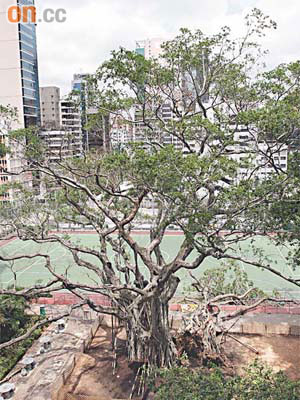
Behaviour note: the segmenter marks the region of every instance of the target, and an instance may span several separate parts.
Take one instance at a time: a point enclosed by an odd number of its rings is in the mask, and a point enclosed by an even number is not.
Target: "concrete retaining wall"
[[[64,369],[60,377],[56,381],[53,387],[51,396],[51,400],[61,400],[60,391],[61,393],[63,388],[73,372],[77,362],[76,353],[73,353],[67,363],[65,364]],[[99,328],[103,321],[103,320],[100,316],[94,323],[91,328],[88,336],[82,343],[78,351],[80,353],[85,353],[89,348]]]
[[[101,324],[102,326],[103,322],[103,317],[101,316],[98,318],[97,318],[91,328],[90,333],[87,339],[83,341],[83,342],[80,347],[79,352],[84,353],[90,348],[91,343],[93,340]]]
[[[250,334],[267,335],[271,335],[300,336],[300,326],[291,325],[285,322],[276,324],[271,324],[259,322],[253,322],[247,323],[248,322],[241,324],[239,328],[232,330],[236,333]]]

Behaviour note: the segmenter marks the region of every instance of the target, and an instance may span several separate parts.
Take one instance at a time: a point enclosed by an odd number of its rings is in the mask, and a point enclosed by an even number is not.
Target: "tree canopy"
[[[46,145],[34,130],[11,132],[10,143],[26,144],[24,151],[24,169],[38,179],[39,186],[24,185],[17,188],[14,202],[1,206],[2,226],[10,227],[22,241],[32,240],[37,243],[60,243],[72,256],[75,265],[94,276],[90,284],[72,281],[71,275],[57,273],[50,255],[42,251],[34,254],[0,255],[1,260],[42,258],[54,279],[19,295],[27,296],[35,292],[67,289],[98,311],[115,315],[126,325],[129,359],[146,361],[159,366],[171,366],[176,360],[176,350],[170,334],[168,315],[168,303],[175,295],[179,282],[178,271],[200,269],[206,259],[239,261],[268,271],[299,287],[300,281],[279,271],[253,239],[258,235],[269,237],[276,245],[289,240],[295,247],[287,262],[298,269],[299,168],[296,141],[300,117],[299,94],[300,61],[281,65],[270,71],[263,70],[262,64],[264,53],[257,40],[276,24],[256,9],[246,19],[244,36],[235,40],[229,27],[225,27],[217,34],[208,36],[199,30],[192,32],[184,28],[176,38],[164,44],[159,59],[146,59],[140,55],[124,49],[112,52],[111,59],[101,65],[90,84],[89,101],[101,116],[109,117],[109,134],[112,140],[116,131],[125,129],[133,137],[123,149],[115,148],[108,152],[87,152],[80,158],[66,158],[52,163]],[[91,226],[98,237],[98,247],[88,247],[64,234],[53,232],[64,223]],[[183,233],[183,240],[170,259],[165,258],[161,243],[171,226]],[[99,307],[86,297],[90,292],[103,294],[111,300],[112,307]],[[149,236],[146,244],[141,244],[132,233],[142,224],[149,226]],[[248,240],[256,257],[251,259],[241,252],[239,245]],[[286,156],[286,165],[276,161]],[[152,213],[144,205],[151,201]],[[114,258],[109,257],[109,249],[113,250]]]

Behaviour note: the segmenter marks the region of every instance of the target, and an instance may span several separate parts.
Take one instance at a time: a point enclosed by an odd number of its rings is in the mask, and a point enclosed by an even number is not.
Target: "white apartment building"
[[[241,163],[238,173],[238,179],[243,180],[252,176],[256,177],[260,180],[266,179],[276,171],[281,172],[287,171],[289,150],[288,145],[284,143],[280,143],[270,140],[259,141],[247,130],[240,127],[239,131],[235,132],[235,145],[233,149],[235,153],[232,158]],[[245,165],[243,168],[243,162]]]
[[[75,99],[67,97],[59,101],[59,122],[54,117],[51,126],[45,125],[39,134],[45,143],[47,148],[47,157],[52,162],[71,157],[81,157],[83,153],[83,140],[81,118],[81,113]],[[54,129],[50,129],[53,125]]]
[[[71,157],[77,152],[76,145],[71,138],[66,135],[66,132],[61,130],[44,130],[40,132],[40,136],[43,140],[46,145],[47,149],[47,157],[50,162],[59,161]]]
[[[116,126],[112,128],[111,133],[111,143],[113,148],[121,147],[119,148],[121,148],[125,146],[129,143],[133,141],[133,136],[131,132],[128,127],[122,127],[124,126],[116,127]]]
[[[84,149],[81,114],[79,105],[76,103],[76,99],[69,98],[65,98],[60,101],[61,119],[61,129],[65,134],[69,141],[71,140],[73,152],[73,155],[77,157],[82,156]]]

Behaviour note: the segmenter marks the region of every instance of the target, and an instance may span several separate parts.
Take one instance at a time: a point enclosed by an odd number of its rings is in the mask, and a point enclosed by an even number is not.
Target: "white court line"
[[[215,266],[219,261],[220,263],[220,260],[218,260],[212,257],[210,259],[210,257],[206,259],[205,262],[207,263]]]
[[[270,286],[271,286],[276,289],[277,287],[274,283],[270,282],[267,278],[266,280],[260,279],[254,279],[252,280],[254,284],[256,282],[257,284],[262,283],[266,284],[265,283],[267,282],[269,287]]]
[[[14,255],[17,255],[20,249],[21,250],[22,250],[30,245],[32,245],[33,242],[29,241],[30,242],[25,242],[25,244],[22,244],[24,245],[20,247],[22,248],[18,248],[18,252],[16,251],[15,250]],[[15,279],[13,279],[8,282],[1,282],[1,284],[7,284],[14,280]],[[14,241],[10,243],[9,242],[8,246],[16,243]],[[5,254],[8,252],[3,251],[5,252],[1,252]],[[5,248],[6,247],[2,248],[5,249]]]
[[[19,247],[18,247],[17,251],[14,251],[15,256],[17,254],[18,254],[19,251],[22,250],[30,245],[31,245],[35,242],[29,241],[30,242],[25,242],[25,243],[19,239],[18,239],[22,244],[23,242],[23,246]],[[14,241],[8,244],[8,245],[3,247],[3,250],[7,249],[7,247],[11,245],[11,246],[16,244],[16,242]],[[4,251],[3,253],[5,254],[6,252]]]
[[[19,272],[17,276],[17,278],[18,278],[30,269],[37,263],[41,261],[38,259],[22,271]],[[14,278],[11,279],[11,280],[7,282],[3,282],[3,284],[7,284],[6,285],[12,282],[13,280],[14,282]],[[54,250],[57,250],[54,248],[51,250],[50,250],[48,254],[50,255]]]
[[[58,255],[60,256],[54,257],[50,260],[53,262],[53,263],[58,260],[65,256],[65,255],[69,253],[68,252],[64,247],[63,250],[63,254]],[[38,274],[42,272],[37,271],[30,271],[26,273],[31,274]],[[49,254],[54,251],[54,249],[50,251],[49,251],[48,255]],[[44,272],[41,274],[46,275]],[[33,263],[32,265],[29,267],[32,267]],[[21,270],[20,272],[22,272]]]
[[[27,275],[36,275],[34,274],[45,275],[43,276],[50,274],[51,276],[51,274],[49,271],[48,273],[44,272],[36,271],[37,272],[31,271],[26,271],[27,273]]]
[[[300,277],[300,274],[295,274],[295,271],[293,271],[292,267],[289,265],[285,257],[282,253],[279,247],[277,249],[279,253],[282,258],[286,263],[286,266],[289,270],[293,278],[297,278]]]
[[[287,264],[286,266],[283,266],[283,270],[282,272],[284,275],[285,271],[284,271],[286,267],[287,267],[292,275],[292,276],[294,279],[300,277],[300,273],[298,276],[298,274],[296,275],[290,266],[290,265]],[[273,245],[272,243],[272,247],[276,247],[275,248],[279,254],[279,255],[286,263],[286,259],[285,257],[282,253],[279,247]],[[241,268],[247,273],[246,266],[245,268],[245,263],[239,260],[238,263],[239,263]],[[276,257],[276,253],[272,254],[267,256],[272,258],[272,255]],[[268,269],[262,267],[263,272],[268,271]],[[257,266],[256,268],[259,270],[259,269]],[[241,248],[240,250],[242,250]],[[253,267],[255,267],[254,265]]]
[[[257,279],[253,279],[253,283],[258,286],[260,282],[261,283],[267,284],[265,283],[268,282],[267,285],[268,286],[272,288],[268,289],[264,289],[264,292],[271,292],[273,287],[277,292],[281,292],[285,293],[291,291],[287,288],[280,289],[278,286],[275,286],[281,283],[279,281],[278,284],[273,283],[268,280]],[[300,293],[300,291],[298,290],[291,290],[292,293]],[[282,279],[282,281],[290,284],[291,285],[293,284],[288,282],[287,282]]]
[[[162,250],[161,252],[163,256],[165,259],[165,261],[169,261],[171,258],[170,254],[166,251]]]

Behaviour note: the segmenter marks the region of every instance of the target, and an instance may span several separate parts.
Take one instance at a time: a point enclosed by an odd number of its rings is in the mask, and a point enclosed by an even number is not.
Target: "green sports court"
[[[5,256],[11,256],[21,254],[34,254],[38,252],[50,254],[52,265],[59,274],[66,274],[74,282],[94,284],[98,279],[96,274],[84,268],[76,266],[70,253],[60,243],[46,243],[41,245],[31,241],[23,241],[16,239],[0,248],[0,255]],[[24,259],[13,262],[0,262],[0,284],[3,289],[14,282],[14,272],[17,277],[17,284],[21,287],[27,287],[33,284],[46,282],[53,277],[44,266],[44,258],[35,258],[28,260]],[[269,272],[256,267],[239,262],[241,268],[245,270],[255,285],[265,291],[270,292],[275,289],[282,292],[282,297],[290,296],[300,298],[300,289],[294,285]],[[288,263],[286,259],[289,250],[288,246],[276,246],[272,244],[271,240],[265,237],[257,237],[254,241],[261,253],[268,256],[268,262],[271,266],[287,276],[296,279],[300,279],[300,268],[294,271]],[[165,236],[162,244],[162,248],[166,261],[171,261],[175,256],[183,239],[182,235],[171,234]],[[98,239],[96,234],[90,233],[70,233],[69,235],[72,241],[94,249],[98,249]],[[253,253],[249,240],[239,243],[241,254],[247,259],[258,260],[258,255]],[[205,269],[218,266],[222,262],[208,257],[201,266],[192,273],[199,278]],[[182,270],[177,273],[181,280],[178,290],[178,294],[190,286],[191,280],[188,271]],[[147,233],[141,233],[132,236],[141,244],[147,244],[149,240]],[[94,256],[86,256],[89,261],[100,264]],[[113,251],[109,250],[113,264],[114,255]],[[192,254],[191,260],[196,256]]]

